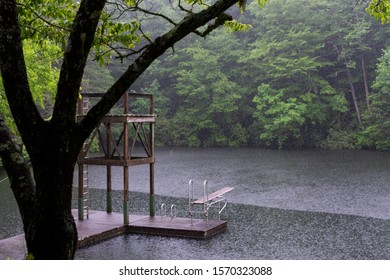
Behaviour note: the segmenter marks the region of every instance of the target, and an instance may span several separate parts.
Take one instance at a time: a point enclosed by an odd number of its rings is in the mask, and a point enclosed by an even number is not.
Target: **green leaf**
[[[245,32],[249,31],[249,29],[253,28],[253,26],[249,24],[247,24],[241,23],[236,20],[232,20],[228,21],[225,21],[224,25],[229,31],[230,32],[235,32],[240,31]]]
[[[267,0],[257,0],[257,1],[260,6],[260,7],[264,7],[267,2]]]
[[[381,21],[382,23],[383,24],[390,23],[390,4],[389,0],[372,0],[368,7],[366,9],[368,13],[376,19]]]
[[[135,0],[124,0],[124,2],[125,2],[127,6],[132,7],[136,5],[137,1]]]

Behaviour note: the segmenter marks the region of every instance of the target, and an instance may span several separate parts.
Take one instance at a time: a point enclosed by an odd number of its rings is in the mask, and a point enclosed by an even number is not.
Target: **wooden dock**
[[[78,231],[78,248],[89,246],[121,234],[143,234],[190,238],[205,239],[222,232],[226,230],[227,226],[227,221],[222,221],[210,220],[206,223],[204,219],[193,219],[192,223],[190,218],[182,218],[176,217],[172,219],[169,217],[162,217],[158,216],[154,217],[139,215],[130,215],[128,225],[123,224],[123,213],[108,213],[101,211],[89,211],[89,219],[82,221],[75,220]],[[0,259],[23,259],[26,252],[26,247],[23,234],[2,240],[0,240]],[[76,209],[73,216],[77,217],[77,211]]]
[[[131,223],[128,227],[128,233],[143,234],[161,235],[166,236],[179,237],[192,238],[205,239],[210,237],[216,234],[226,230],[227,226],[227,222],[223,221],[209,220],[207,224],[205,220],[193,219],[192,224],[190,219],[186,218],[176,218],[172,219],[169,217],[147,217],[147,218]]]

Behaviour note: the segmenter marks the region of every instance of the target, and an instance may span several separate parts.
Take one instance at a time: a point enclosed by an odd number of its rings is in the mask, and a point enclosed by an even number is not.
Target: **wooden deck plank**
[[[127,229],[123,222],[123,213],[108,213],[101,211],[95,211],[91,210],[93,211],[89,211],[89,219],[85,219],[84,221],[75,220],[76,225],[78,230],[78,248],[89,246],[110,238],[116,236],[127,233]],[[139,220],[147,218],[149,216],[137,215],[130,215],[129,220],[130,223],[135,222]],[[77,210],[73,210],[74,217],[77,217]]]
[[[89,246],[121,234],[145,234],[166,236],[173,237],[179,237],[205,239],[222,232],[226,230],[227,226],[227,221],[222,221],[210,220],[206,223],[205,219],[193,219],[191,224],[191,219],[176,217],[172,219],[169,217],[152,217],[141,215],[130,215],[129,220],[129,225],[123,225],[123,213],[107,213],[103,211],[98,211],[90,210],[89,214],[89,218],[83,221],[75,220],[78,231],[78,248]],[[8,258],[15,259],[23,259],[26,252],[26,248],[24,236],[25,235],[21,234],[10,238],[0,240],[0,260]],[[77,210],[73,210],[74,216],[77,217]]]

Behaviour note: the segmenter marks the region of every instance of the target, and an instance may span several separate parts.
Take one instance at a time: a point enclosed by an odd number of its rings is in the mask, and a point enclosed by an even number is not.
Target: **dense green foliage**
[[[374,92],[370,97],[371,105],[371,109],[367,111],[365,115],[367,124],[368,124],[365,130],[363,131],[358,139],[362,141],[361,145],[372,147],[376,147],[377,149],[390,150],[390,76],[390,47],[384,51],[383,55],[379,60],[376,71],[376,77],[372,87]]]
[[[293,148],[312,147],[389,149],[388,120],[388,91],[389,51],[383,52],[390,44],[389,27],[381,24],[389,21],[389,1],[373,1],[369,6],[363,1],[288,0],[269,0],[262,10],[257,7],[266,3],[260,0],[241,4],[242,15],[233,15],[237,19],[226,24],[226,28],[209,34],[206,40],[194,34],[179,44],[169,53],[154,63],[132,88],[137,91],[155,94],[157,118],[156,140],[160,145],[175,146],[264,146],[276,148]],[[53,96],[58,72],[51,61],[56,61],[56,48],[65,48],[64,41],[72,24],[68,20],[74,13],[74,1],[40,1],[22,0],[20,6],[27,5],[41,11],[39,15],[32,13],[21,14],[24,37],[36,43],[25,43],[26,58],[30,71],[30,81],[36,101],[43,108],[51,106],[50,98],[44,100],[43,95]],[[142,21],[142,29],[151,31],[143,34],[137,31],[140,26],[139,22],[134,20],[115,22],[115,16],[108,6],[98,31],[92,56],[93,60],[86,69],[82,85],[82,91],[104,92],[123,71],[125,55],[117,50],[113,55],[111,42],[117,42],[129,49],[154,36],[153,30],[168,29],[170,24],[160,18]],[[154,8],[175,20],[176,13],[159,2]],[[2,93],[0,103],[2,113],[10,120],[10,114]],[[55,25],[46,24],[40,18],[55,19]],[[128,8],[134,6],[135,1],[124,1]],[[45,73],[45,76],[34,76],[34,73]],[[39,45],[39,53],[32,50]],[[104,64],[108,62],[108,67],[98,68]],[[48,39],[57,45],[48,44]],[[116,56],[118,60],[109,59]]]
[[[383,73],[389,72],[388,64],[384,64],[384,57],[379,61],[383,49],[389,46],[390,30],[368,14],[364,3],[358,4],[354,1],[296,0],[284,1],[272,0],[262,10],[249,3],[241,21],[253,27],[246,33],[223,31],[210,34],[207,40],[194,35],[157,62],[151,68],[135,86],[135,90],[156,94],[159,111],[156,139],[162,145],[179,146],[242,146],[253,145],[280,148],[322,147],[331,148],[362,148],[387,149],[389,140],[381,125],[389,117],[380,110],[389,111],[384,104],[387,86],[379,86],[381,77],[380,70],[375,71],[378,64]]]
[[[58,54],[59,49],[56,45],[52,44],[48,41],[37,44],[32,40],[28,39],[24,41],[24,53],[31,90],[35,101],[46,119],[50,116],[46,113],[51,109],[52,100],[55,95],[59,71],[55,64],[59,58]],[[14,124],[2,84],[2,80],[0,76],[0,111],[6,121],[12,132],[16,133],[16,128]]]

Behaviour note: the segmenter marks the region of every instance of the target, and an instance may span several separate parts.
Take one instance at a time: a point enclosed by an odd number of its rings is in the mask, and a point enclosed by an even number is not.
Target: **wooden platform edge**
[[[78,249],[94,245],[120,235],[126,234],[128,230],[126,225],[123,225],[123,226],[104,231],[93,235],[81,238],[78,239],[77,245],[77,249]]]
[[[205,220],[194,220],[193,226],[190,219],[176,218],[172,219],[168,218],[160,222],[158,221],[162,218],[156,217],[154,218],[150,218],[140,221],[131,224],[127,226],[129,233],[134,234],[142,234],[163,236],[172,237],[184,238],[199,239],[207,239],[219,233],[225,232],[227,228],[227,221],[222,221],[210,220],[207,225]]]
[[[96,218],[92,218],[84,221],[76,221],[79,237],[77,245],[77,249],[94,245],[107,240],[111,238],[125,234],[140,234],[170,237],[197,239],[207,239],[212,237],[217,234],[225,232],[227,228],[227,221],[221,220],[210,220],[206,223],[204,219],[194,219],[191,225],[191,219],[177,217],[173,219],[166,217],[137,216],[131,220],[129,225],[121,224],[118,220],[122,221],[123,216],[119,213],[108,214],[103,212],[95,211],[95,214],[101,215],[100,219]],[[20,234],[12,237],[0,240],[0,259],[23,259],[27,250],[25,243],[24,234]]]

